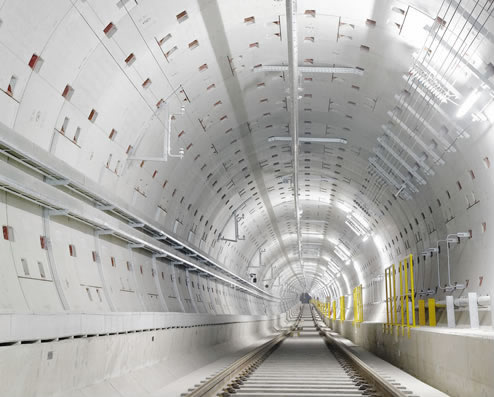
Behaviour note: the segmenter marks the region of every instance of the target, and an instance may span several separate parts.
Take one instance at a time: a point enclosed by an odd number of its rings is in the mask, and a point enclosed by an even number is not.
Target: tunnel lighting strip
[[[103,215],[116,219],[116,217],[126,219],[130,223],[142,226],[144,236],[151,238],[161,244],[169,244],[170,253],[176,252],[183,256],[178,259],[189,263],[194,267],[217,278],[222,277],[197,264],[192,265],[191,260],[206,264],[237,282],[225,279],[225,281],[258,296],[263,295],[273,299],[280,299],[236,275],[180,240],[170,235],[141,217],[131,213],[122,205],[114,204],[118,199],[103,198],[107,193],[97,192],[97,186],[94,184],[95,191],[91,193],[91,187],[84,186],[93,184],[86,177],[62,161],[38,147],[6,126],[0,125],[1,138],[0,143],[0,152],[36,172],[48,178],[44,184],[56,190],[56,185],[66,188],[94,202],[94,206],[89,207],[96,210]],[[78,220],[94,226],[94,222],[85,219],[81,215]],[[8,190],[9,186],[2,182],[2,190]],[[66,176],[55,170],[64,169]],[[185,253],[177,251],[184,248]],[[130,242],[134,240],[130,235]],[[50,185],[50,181],[56,181]],[[134,232],[140,233],[134,228]]]

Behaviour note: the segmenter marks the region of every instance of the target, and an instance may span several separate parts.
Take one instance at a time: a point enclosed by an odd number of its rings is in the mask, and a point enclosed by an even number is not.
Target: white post
[[[494,295],[492,292],[491,295],[491,308],[490,306],[491,314],[491,325],[493,329],[494,327]]]
[[[478,303],[477,305],[477,293],[473,292],[470,292],[469,294],[468,292],[469,310],[470,324],[471,328],[479,328]]]
[[[448,327],[451,328],[455,328],[455,322],[454,303],[454,299],[452,295],[446,297],[447,318]]]

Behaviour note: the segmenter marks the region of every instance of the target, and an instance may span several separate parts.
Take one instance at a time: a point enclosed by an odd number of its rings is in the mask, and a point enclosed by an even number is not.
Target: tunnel
[[[494,3],[490,0],[178,0],[0,0],[0,393],[0,397],[243,396],[494,396],[494,243],[494,212],[490,202],[494,193]]]

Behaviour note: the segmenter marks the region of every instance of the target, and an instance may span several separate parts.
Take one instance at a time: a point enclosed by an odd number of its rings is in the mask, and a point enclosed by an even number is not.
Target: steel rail
[[[269,355],[283,340],[289,336],[292,331],[296,328],[301,317],[302,311],[300,311],[295,323],[291,328],[244,355],[228,367],[199,385],[194,389],[190,390],[186,393],[182,393],[180,397],[201,397],[217,395],[229,382],[240,374],[246,368],[252,365],[264,356]]]
[[[385,397],[405,397],[409,394],[392,384],[369,365],[357,356],[341,342],[325,332],[321,327],[322,321],[317,310],[311,305],[310,310],[310,315],[303,317],[303,305],[294,325],[287,331],[251,351],[217,374],[210,377],[184,394],[180,397],[203,397],[210,396],[253,395],[260,392],[279,394],[285,392],[293,393],[292,387],[296,389],[306,388],[309,394],[316,389],[318,393],[338,394],[338,381],[342,386],[341,391],[357,386],[357,389],[352,389],[360,395],[366,395],[370,393]],[[300,330],[299,325],[311,317],[314,322],[315,328],[346,373],[353,372],[360,381],[348,375],[337,381],[329,379],[333,376],[335,371],[325,379],[319,374],[311,374],[307,368],[299,368],[295,356],[291,369],[285,367],[292,360],[286,356],[287,352],[283,352],[277,348],[284,349],[284,344],[280,346],[283,341],[296,330]],[[296,367],[298,372],[307,372],[307,378],[294,375],[290,376]],[[285,357],[283,361],[277,361],[274,356],[280,354]],[[278,372],[282,374],[280,379],[276,378]],[[326,390],[323,382],[329,382]],[[365,387],[358,387],[363,383],[367,383]],[[285,374],[283,367],[287,370]]]
[[[371,367],[353,353],[342,343],[323,330],[318,324],[323,323],[323,322],[318,311],[311,306],[316,326],[323,335],[323,337],[330,344],[335,347],[348,358],[367,379],[369,379],[374,386],[387,397],[406,397],[410,395],[403,392],[384,378]],[[319,321],[315,318],[314,311],[319,317]]]

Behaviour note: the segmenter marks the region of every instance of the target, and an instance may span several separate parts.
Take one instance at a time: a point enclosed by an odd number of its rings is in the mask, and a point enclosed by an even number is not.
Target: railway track
[[[228,367],[206,379],[194,388],[183,394],[182,397],[215,396],[225,397],[231,396],[256,397],[260,396],[279,397],[291,396],[304,397],[334,397],[338,396],[351,397],[363,396],[386,397],[401,397],[413,395],[394,385],[384,374],[375,371],[352,354],[352,352],[331,339],[322,329],[322,324],[315,309],[307,305],[303,305],[300,314],[293,327],[277,337],[252,351]]]

